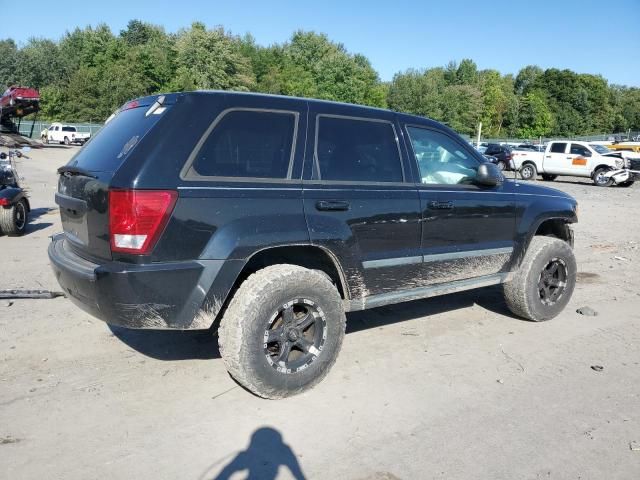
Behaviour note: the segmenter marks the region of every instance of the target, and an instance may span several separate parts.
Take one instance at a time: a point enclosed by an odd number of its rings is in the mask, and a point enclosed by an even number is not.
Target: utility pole
[[[477,137],[476,148],[478,148],[480,147],[480,143],[482,127],[482,122],[479,122],[478,129]]]

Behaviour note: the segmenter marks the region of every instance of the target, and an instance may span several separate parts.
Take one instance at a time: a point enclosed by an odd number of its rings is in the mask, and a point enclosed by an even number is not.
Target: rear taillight
[[[10,199],[4,198],[0,198],[0,206],[9,206],[11,204],[9,200]]]
[[[166,190],[109,190],[109,231],[111,248],[112,252],[116,252],[140,254],[149,254],[163,230],[172,212],[178,195],[176,191]]]

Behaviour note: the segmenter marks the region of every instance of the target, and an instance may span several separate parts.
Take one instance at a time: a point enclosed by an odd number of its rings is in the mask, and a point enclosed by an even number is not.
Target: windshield
[[[594,144],[590,144],[589,146],[598,153],[601,154],[611,153],[611,150],[606,147],[602,145]]]

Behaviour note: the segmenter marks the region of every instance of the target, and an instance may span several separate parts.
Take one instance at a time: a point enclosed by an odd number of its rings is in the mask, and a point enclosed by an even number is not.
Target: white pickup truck
[[[90,137],[90,133],[78,132],[76,127],[59,123],[54,123],[50,126],[41,132],[41,138],[44,143],[55,143],[53,142],[63,143],[67,145],[75,143],[82,145],[88,141]]]
[[[598,186],[609,186],[615,184],[623,186],[630,186],[637,177],[624,174],[628,167],[628,162],[620,152],[615,152],[601,145],[578,141],[568,141],[553,141],[548,143],[544,152],[513,151],[513,158],[516,169],[525,180],[535,180],[539,173],[544,180],[551,181],[558,176],[574,176],[591,178],[594,184]],[[622,171],[622,174],[612,175],[612,173]]]

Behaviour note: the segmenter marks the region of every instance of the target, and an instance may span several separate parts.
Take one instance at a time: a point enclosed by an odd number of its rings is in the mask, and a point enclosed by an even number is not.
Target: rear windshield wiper
[[[79,175],[95,179],[99,178],[88,171],[79,167],[73,166],[63,166],[57,169],[57,173],[61,175],[65,175],[70,176],[75,175]]]

